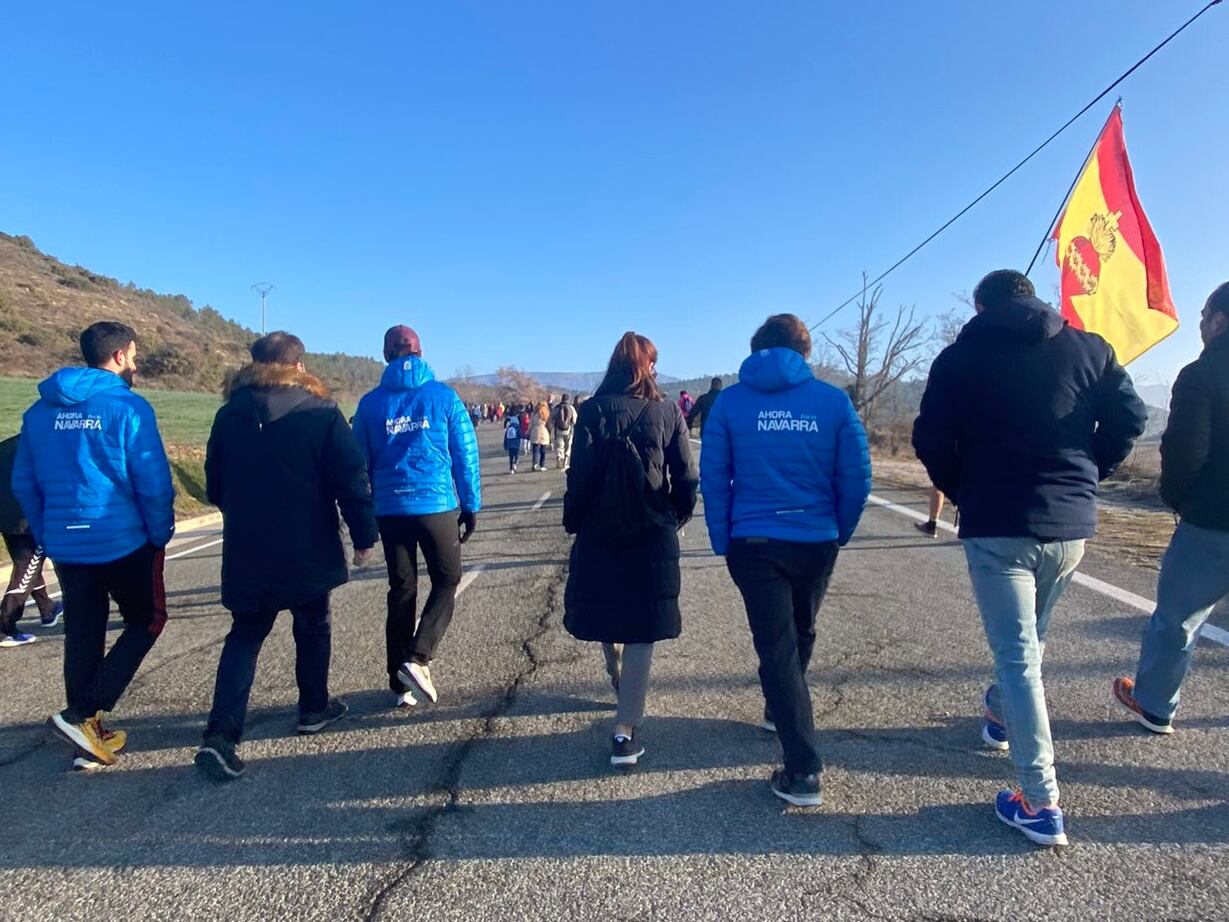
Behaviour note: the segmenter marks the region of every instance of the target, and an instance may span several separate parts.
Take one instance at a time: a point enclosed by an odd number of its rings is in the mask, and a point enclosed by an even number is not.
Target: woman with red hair
[[[691,518],[696,503],[698,478],[684,418],[676,403],[665,398],[656,381],[657,349],[648,338],[628,331],[615,347],[604,381],[579,412],[564,504],[564,527],[575,536],[565,597],[565,626],[576,639],[601,642],[608,674],[619,698],[610,759],[614,766],[633,766],[645,752],[636,730],[644,712],[654,642],[678,637],[681,631],[678,530]]]

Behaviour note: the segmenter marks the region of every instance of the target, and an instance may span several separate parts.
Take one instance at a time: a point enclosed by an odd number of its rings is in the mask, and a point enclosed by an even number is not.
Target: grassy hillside
[[[61,365],[80,363],[77,340],[80,330],[99,319],[114,319],[130,324],[140,338],[141,385],[146,388],[218,393],[226,372],[244,363],[256,333],[226,318],[211,306],[197,307],[184,295],[166,295],[96,274],[80,266],[71,266],[41,252],[29,238],[0,233],[0,375],[40,378]],[[308,365],[341,397],[356,398],[378,381],[384,365],[368,358],[336,354],[309,354]]]

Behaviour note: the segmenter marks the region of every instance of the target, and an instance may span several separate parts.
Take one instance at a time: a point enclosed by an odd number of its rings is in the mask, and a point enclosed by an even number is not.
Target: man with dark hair
[[[222,603],[232,614],[232,625],[219,659],[212,710],[194,763],[213,780],[227,781],[241,776],[246,768],[236,751],[242,735],[259,652],[280,611],[292,611],[300,734],[316,734],[348,712],[344,701],[329,696],[328,677],[331,654],[329,592],[349,579],[338,519],[339,506],[355,548],[354,565],[365,565],[377,538],[366,465],[348,424],[323,383],[303,369],[304,345],[297,337],[278,331],[261,338],[250,348],[254,361],[240,370],[227,386],[225,404],[218,410],[209,438],[205,463],[207,495],[223,514]]]
[[[164,549],[174,530],[173,483],[152,407],[130,389],[136,372],[137,345],[134,330],[119,322],[99,322],[86,329],[80,336],[81,351],[90,368],[62,368],[39,385],[40,399],[25,413],[12,482],[14,493],[27,516],[34,539],[56,563],[66,609],[64,666],[67,707],[50,718],[56,732],[76,747],[75,768],[114,765],[125,735],[104,729],[101,715],[113,709],[165,625]],[[112,597],[126,626],[108,653],[106,631]]]
[[[1161,443],[1162,467],[1160,489],[1162,500],[1181,517],[1163,560],[1158,582],[1156,608],[1144,631],[1135,678],[1121,677],[1114,682],[1115,697],[1146,728],[1158,734],[1171,734],[1182,685],[1190,667],[1199,632],[1215,605],[1229,593],[1229,282],[1213,291],[1202,310],[1200,332],[1205,347],[1199,358],[1181,371],[1173,388],[1167,427]]]
[[[710,389],[698,398],[691,410],[687,415],[686,420],[689,431],[694,428],[697,421],[699,422],[700,436],[702,440],[706,422],[717,399],[720,395],[723,388],[723,379],[719,377],[712,377],[710,384]]]
[[[388,364],[379,386],[361,398],[355,420],[355,433],[367,460],[389,578],[386,648],[389,683],[401,708],[415,705],[414,688],[434,703],[439,698],[429,666],[453,616],[457,588],[462,576],[461,546],[473,533],[481,503],[479,453],[475,429],[456,391],[436,379],[433,371],[423,359],[419,337],[410,327],[398,324],[385,332],[384,356]],[[418,568],[417,555],[421,547],[432,586],[420,619],[416,621]]]
[[[701,482],[712,552],[726,558],[729,572],[742,595],[756,653],[765,705],[762,728],[779,734],[785,765],[771,775],[770,788],[777,797],[795,805],[816,806],[822,803],[821,764],[806,673],[816,639],[815,622],[840,550],[851,539],[869,494],[871,466],[864,428],[847,395],[816,378],[808,362],[811,344],[806,328],[793,314],[772,316],[752,339],[752,353],[741,365],[738,384],[725,391],[712,410],[701,460]]]
[[[1099,336],[1071,328],[1053,308],[1034,297],[1032,284],[1019,272],[1001,270],[988,274],[975,288],[975,316],[933,363],[913,433],[913,444],[934,485],[960,506],[960,528],[974,593],[994,658],[996,682],[983,695],[983,740],[994,749],[1010,749],[1021,792],[1001,791],[995,802],[998,818],[1041,845],[1067,843],[1054,767],[1054,753],[1041,676],[1041,664],[1050,614],[1083,557],[1085,539],[1095,534],[1097,485],[1120,464],[1144,429],[1147,411],[1109,345]]]
[[[554,437],[557,468],[565,471],[569,468],[577,416],[577,410],[569,403],[569,394],[563,394],[559,403],[552,411],[552,424],[554,431]]]

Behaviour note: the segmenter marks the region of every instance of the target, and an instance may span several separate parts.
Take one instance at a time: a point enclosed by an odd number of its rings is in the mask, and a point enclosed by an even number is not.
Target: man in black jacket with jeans
[[[1053,746],[1041,675],[1041,663],[1050,614],[1083,557],[1085,539],[1095,534],[1097,485],[1119,465],[1144,429],[1147,411],[1109,345],[1100,336],[1071,328],[1053,308],[1036,298],[1032,283],[1021,273],[1001,269],[984,277],[973,293],[977,315],[934,361],[913,433],[913,444],[935,487],[953,499],[961,511],[960,529],[975,596],[995,662],[995,681],[984,694],[983,740],[994,749],[1010,749],[1021,792],[1001,791],[996,800],[998,818],[1041,845],[1067,843],[1054,766]]]
[[[260,338],[251,348],[253,363],[241,369],[227,387],[227,401],[216,415],[206,451],[207,496],[223,513],[222,601],[234,618],[220,658],[212,709],[195,764],[216,781],[240,777],[245,769],[235,750],[242,734],[259,651],[279,612],[288,608],[293,616],[299,707],[299,733],[316,733],[346,714],[347,705],[327,693],[331,645],[329,592],[349,579],[339,528],[338,506],[349,529],[358,566],[366,562],[378,536],[365,460],[350,428],[323,384],[303,369],[304,345],[297,337],[279,331]]]
[[[1200,357],[1183,369],[1174,385],[1167,428],[1162,440],[1161,498],[1182,517],[1164,557],[1158,582],[1156,608],[1144,631],[1136,678],[1120,677],[1114,684],[1114,694],[1141,725],[1158,734],[1170,734],[1182,684],[1188,671],[1200,631],[1215,605],[1229,593],[1229,282],[1218,287],[1207,300],[1201,316],[1200,331],[1205,347]]]

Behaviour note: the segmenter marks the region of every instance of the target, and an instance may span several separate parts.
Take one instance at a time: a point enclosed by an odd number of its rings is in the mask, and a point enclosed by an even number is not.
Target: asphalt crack
[[[530,627],[529,633],[521,638],[520,645],[523,666],[512,678],[490,712],[485,715],[480,728],[458,745],[445,767],[443,779],[436,790],[444,795],[439,803],[422,811],[418,818],[397,825],[403,830],[402,847],[404,866],[378,889],[362,917],[365,922],[375,922],[380,916],[392,895],[425,867],[431,858],[431,841],[442,819],[461,810],[460,798],[461,792],[460,781],[467,762],[478,743],[495,735],[498,723],[512,708],[523,686],[548,661],[540,657],[535,647],[560,621],[562,612],[565,567],[557,566],[551,581],[547,602],[542,613]]]

